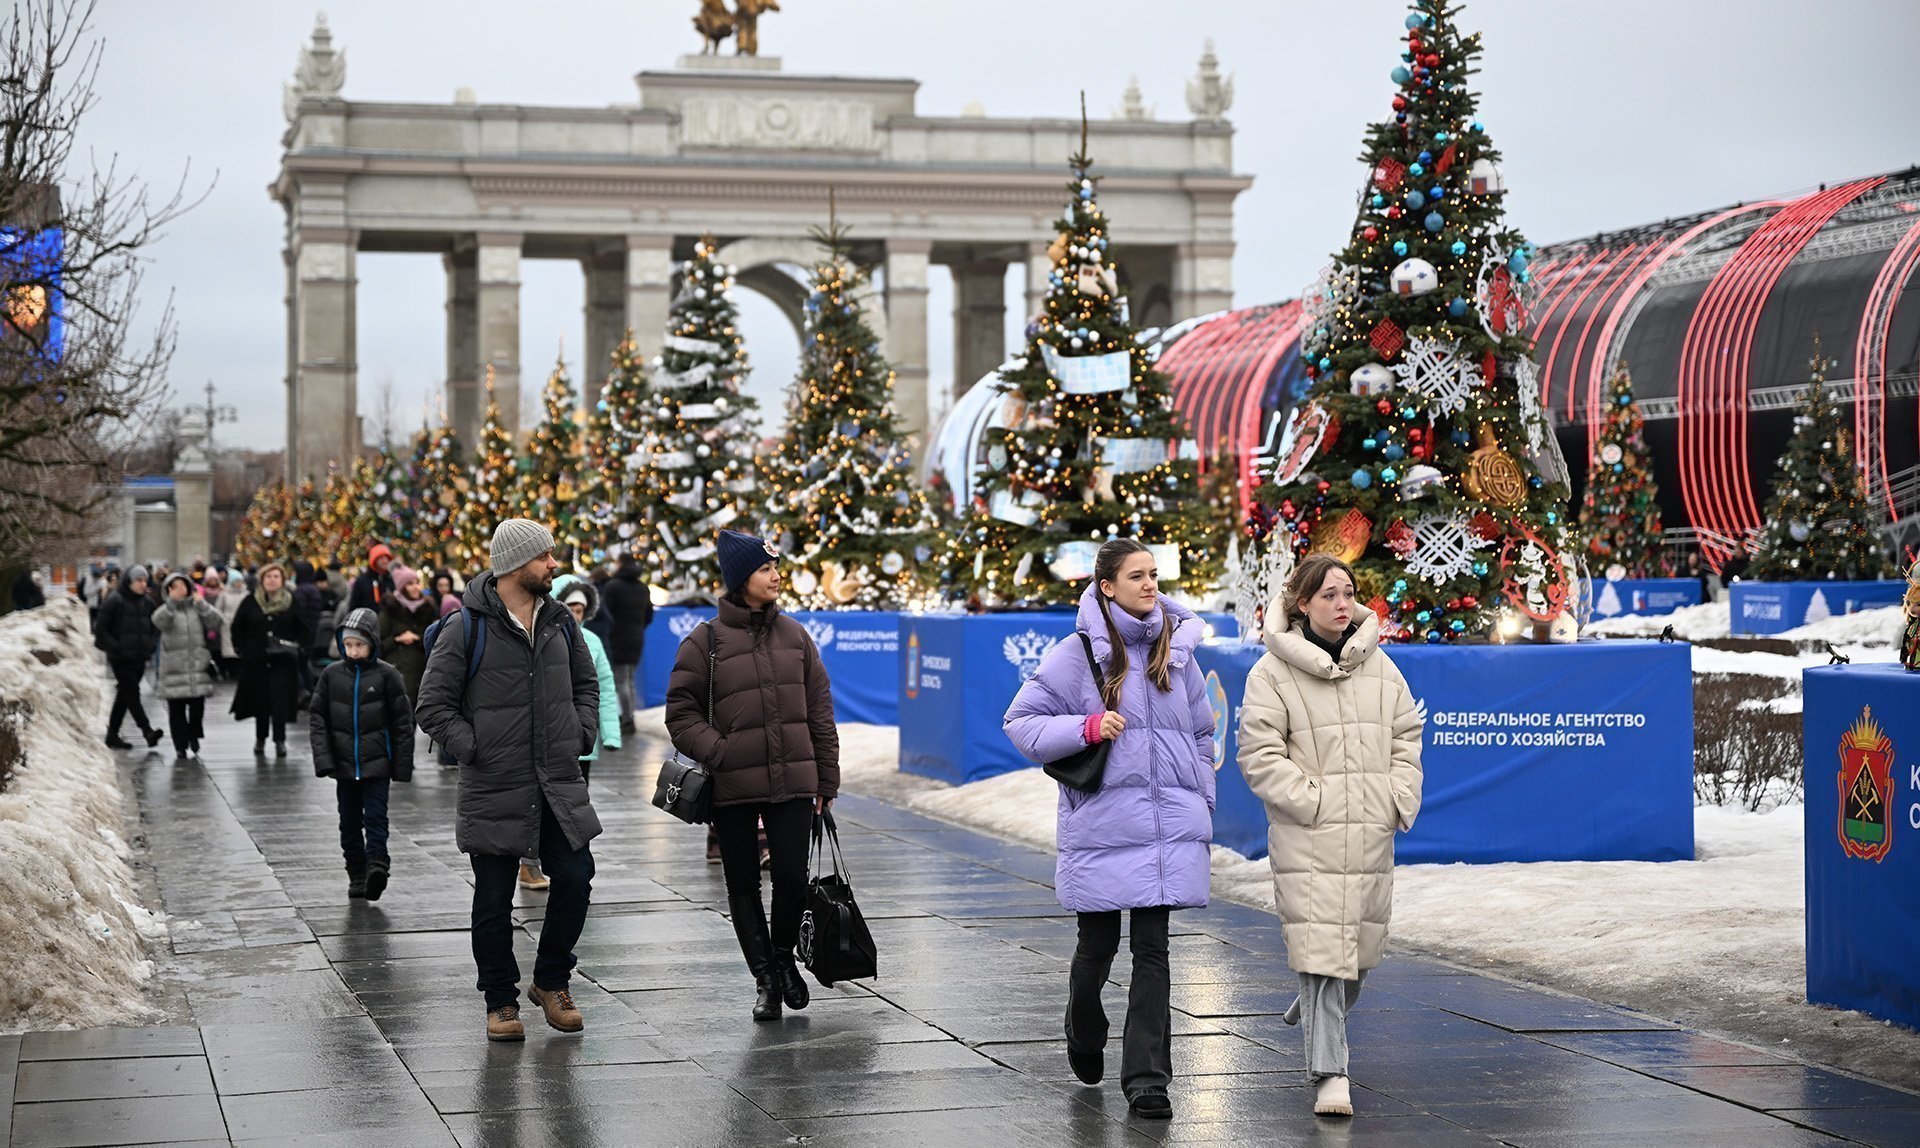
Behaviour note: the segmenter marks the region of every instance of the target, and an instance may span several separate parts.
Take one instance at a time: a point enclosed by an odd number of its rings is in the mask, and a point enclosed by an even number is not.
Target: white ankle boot
[[[1318,1083],[1314,1106],[1314,1114],[1329,1116],[1351,1116],[1353,1112],[1348,1078],[1344,1076],[1329,1076],[1321,1079]]]

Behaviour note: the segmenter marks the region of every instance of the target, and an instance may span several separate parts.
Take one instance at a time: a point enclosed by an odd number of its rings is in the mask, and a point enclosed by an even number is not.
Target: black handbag
[[[809,863],[811,876],[806,896],[797,948],[803,963],[824,988],[841,981],[877,977],[877,949],[845,874],[837,830],[831,812],[823,812],[814,818]],[[816,853],[823,864],[830,855],[834,867],[831,873],[819,872],[812,859]]]
[[[653,805],[690,824],[703,824],[711,821],[712,805],[712,778],[707,768],[674,750],[662,764],[651,801]],[[709,621],[709,678],[706,716],[709,726],[714,722],[714,679],[717,657],[717,638]]]
[[[1103,779],[1105,766],[1112,747],[1111,739],[1103,739],[1064,757],[1044,763],[1043,768],[1046,775],[1069,788],[1090,793],[1098,790]],[[1085,633],[1079,633],[1096,688],[1100,681],[1100,671],[1094,657],[1090,639]]]

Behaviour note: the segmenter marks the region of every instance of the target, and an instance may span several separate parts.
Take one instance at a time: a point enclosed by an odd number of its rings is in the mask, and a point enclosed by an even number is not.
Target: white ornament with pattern
[[[1458,354],[1458,342],[1424,337],[1413,337],[1400,361],[1390,368],[1401,380],[1405,389],[1426,400],[1436,415],[1452,415],[1464,410],[1471,394],[1483,383],[1478,367]]]
[[[1491,544],[1468,529],[1467,516],[1457,511],[1426,514],[1413,522],[1414,546],[1406,562],[1407,572],[1438,586],[1472,571],[1474,552]]]

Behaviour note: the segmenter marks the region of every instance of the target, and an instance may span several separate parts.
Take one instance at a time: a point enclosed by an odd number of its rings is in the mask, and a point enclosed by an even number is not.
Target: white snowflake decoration
[[[1425,515],[1413,521],[1414,546],[1405,564],[1408,572],[1437,586],[1471,572],[1475,551],[1491,544],[1468,529],[1466,515],[1455,511]]]
[[[1547,412],[1541,405],[1538,369],[1530,356],[1515,361],[1512,368],[1521,422],[1527,437],[1527,454],[1544,479],[1551,483],[1567,484],[1571,480],[1564,455],[1552,430]]]
[[[1310,357],[1319,355],[1331,341],[1331,332],[1336,321],[1338,310],[1351,307],[1359,301],[1361,291],[1360,272],[1358,268],[1331,262],[1323,268],[1313,284],[1304,291],[1302,297],[1302,326],[1306,336],[1306,351]]]
[[[1458,342],[1424,337],[1413,337],[1400,361],[1390,368],[1400,379],[1405,389],[1429,401],[1436,415],[1450,415],[1465,410],[1469,396],[1483,383],[1478,367],[1458,354]]]
[[[1292,548],[1277,530],[1265,543],[1251,543],[1244,554],[1239,551],[1237,538],[1230,541],[1227,559],[1227,574],[1220,588],[1231,596],[1231,610],[1237,621],[1242,640],[1251,641],[1258,640],[1265,610],[1291,577],[1295,563]]]

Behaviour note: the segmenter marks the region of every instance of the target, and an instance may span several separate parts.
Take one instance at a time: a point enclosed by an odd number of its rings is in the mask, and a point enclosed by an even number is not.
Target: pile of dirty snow
[[[142,990],[155,971],[144,946],[167,936],[161,918],[140,906],[122,830],[122,800],[115,760],[101,742],[107,673],[91,644],[85,608],[76,599],[58,599],[44,607],[0,617],[0,868],[10,888],[0,903],[0,967],[8,971],[0,985],[0,1031],[98,1026],[154,1016]]]
[[[1582,629],[1583,635],[1623,638],[1641,638],[1658,637],[1670,625],[1676,637],[1689,641],[1728,637],[1730,632],[1730,601],[1723,600],[1678,609],[1668,614],[1658,615],[1627,615],[1593,622]]]
[[[1863,610],[1851,614],[1837,615],[1783,632],[1779,637],[1791,640],[1819,640],[1839,645],[1897,646],[1903,633],[1906,619],[1902,605],[1895,605]]]

